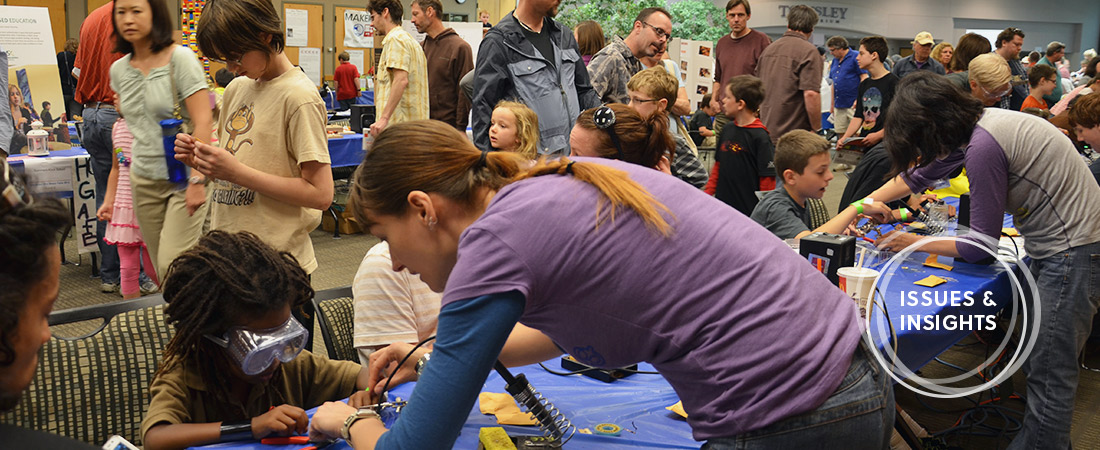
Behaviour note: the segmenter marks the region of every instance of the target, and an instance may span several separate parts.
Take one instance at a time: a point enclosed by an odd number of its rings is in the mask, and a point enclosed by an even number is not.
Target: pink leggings
[[[159,282],[148,252],[144,245],[139,246],[131,245],[117,245],[120,262],[120,273],[121,293],[125,296],[133,294],[140,294],[139,275],[143,262],[147,274],[153,281],[159,284]]]

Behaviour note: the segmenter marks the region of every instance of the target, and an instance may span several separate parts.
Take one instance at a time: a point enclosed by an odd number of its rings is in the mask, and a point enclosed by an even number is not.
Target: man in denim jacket
[[[491,149],[488,136],[489,123],[492,111],[498,101],[506,99],[517,99],[538,113],[540,140],[538,147],[540,154],[563,156],[569,153],[568,139],[572,126],[581,110],[600,105],[599,98],[589,82],[589,76],[572,33],[554,20],[560,0],[520,0],[516,9],[488,31],[479,49],[474,80],[473,111],[473,139],[478,148],[485,150]]]

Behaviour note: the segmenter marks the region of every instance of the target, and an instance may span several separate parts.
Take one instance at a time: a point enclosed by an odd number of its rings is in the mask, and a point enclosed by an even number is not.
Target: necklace
[[[532,33],[538,34],[539,32],[534,31],[533,29],[520,19],[516,18],[516,20],[521,26],[523,28],[528,31]]]

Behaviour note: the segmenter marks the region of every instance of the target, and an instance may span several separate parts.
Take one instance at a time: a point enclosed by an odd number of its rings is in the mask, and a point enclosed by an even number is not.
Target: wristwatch
[[[424,354],[421,358],[419,358],[415,366],[415,370],[419,378],[426,365],[430,359],[431,352],[429,352]]]
[[[362,408],[350,415],[345,419],[343,427],[341,430],[341,437],[350,443],[350,429],[353,424],[359,420],[372,417],[381,420],[380,415],[374,410],[370,408]]]
[[[206,182],[206,178],[198,176],[199,175],[193,175],[188,178],[188,184],[193,185],[204,185]]]

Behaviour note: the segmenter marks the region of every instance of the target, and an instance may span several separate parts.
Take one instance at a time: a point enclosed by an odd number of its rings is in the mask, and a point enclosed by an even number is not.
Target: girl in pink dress
[[[134,213],[131,195],[130,176],[131,148],[133,137],[126,124],[125,119],[119,118],[113,127],[112,140],[115,149],[110,176],[104,200],[96,215],[99,219],[109,221],[104,237],[105,242],[117,247],[120,260],[120,290],[125,300],[140,297],[139,275],[143,262],[147,275],[159,284]]]

